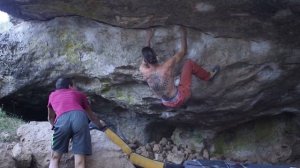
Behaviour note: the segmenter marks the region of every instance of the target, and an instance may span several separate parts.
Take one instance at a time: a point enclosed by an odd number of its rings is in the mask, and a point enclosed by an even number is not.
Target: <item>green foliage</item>
[[[12,116],[7,115],[0,107],[0,142],[9,142],[13,141],[17,139],[16,130],[21,124],[24,124],[24,121],[19,118]]]

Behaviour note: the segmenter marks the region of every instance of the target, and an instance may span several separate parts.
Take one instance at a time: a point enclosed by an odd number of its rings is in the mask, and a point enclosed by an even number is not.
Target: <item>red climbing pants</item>
[[[190,92],[191,87],[192,75],[194,75],[199,78],[203,80],[208,81],[210,78],[210,73],[208,72],[192,60],[187,60],[183,66],[180,78],[180,83],[179,83],[177,95],[172,99],[167,101],[163,100],[162,101],[165,106],[172,107],[179,107],[185,103],[190,97],[191,95],[191,90]]]

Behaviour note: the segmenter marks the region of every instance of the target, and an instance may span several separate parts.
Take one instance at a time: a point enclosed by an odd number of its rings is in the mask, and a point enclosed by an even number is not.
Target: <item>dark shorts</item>
[[[56,152],[63,153],[67,153],[69,145],[70,139],[72,139],[72,150],[73,154],[90,155],[92,154],[91,142],[91,138],[88,123],[89,123],[88,118],[85,112],[79,111],[69,111],[71,112],[67,112],[59,117],[56,122],[54,126],[54,132],[52,142],[52,150]]]

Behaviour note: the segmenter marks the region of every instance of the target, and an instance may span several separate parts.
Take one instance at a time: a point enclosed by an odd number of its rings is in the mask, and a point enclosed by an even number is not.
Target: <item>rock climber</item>
[[[162,63],[158,63],[157,56],[153,49],[151,47],[151,40],[153,36],[153,29],[149,30],[147,34],[147,46],[142,49],[143,60],[141,64],[139,69],[142,75],[144,80],[148,83],[149,86],[156,94],[161,100],[163,104],[168,107],[177,108],[185,104],[191,95],[191,88],[192,74],[203,80],[207,81],[213,79],[216,74],[219,70],[219,66],[216,66],[213,71],[207,71],[200,66],[195,62],[189,59],[186,60],[181,71],[180,82],[177,88],[174,81],[175,77],[175,68],[178,63],[183,59],[187,51],[187,32],[185,28],[181,27],[181,47],[179,51],[173,56],[168,59]]]

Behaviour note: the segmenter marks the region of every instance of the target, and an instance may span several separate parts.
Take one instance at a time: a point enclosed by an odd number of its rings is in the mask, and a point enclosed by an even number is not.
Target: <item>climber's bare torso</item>
[[[148,84],[151,89],[156,93],[156,95],[163,99],[168,99],[172,98],[176,95],[177,91],[177,89],[174,83],[174,71],[175,61],[172,57],[170,59],[162,64],[149,65],[144,62],[142,63],[140,67],[140,71],[142,74],[144,79]]]
[[[148,63],[143,60],[140,66],[140,71],[143,76],[144,80],[148,83],[149,87],[156,93],[159,98],[166,100],[171,99],[175,97],[177,93],[177,89],[174,82],[174,71],[175,67],[184,56],[186,52],[187,48],[186,32],[186,28],[180,27],[181,33],[181,46],[179,51],[175,53],[175,55],[169,58],[164,62],[162,64],[156,63],[152,64]],[[148,32],[148,34],[147,43],[150,48],[150,42],[153,35],[153,28],[152,30]]]

